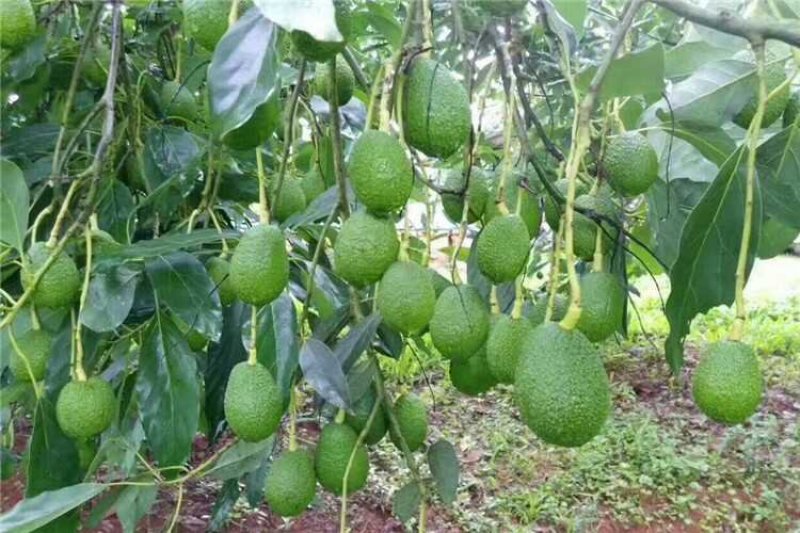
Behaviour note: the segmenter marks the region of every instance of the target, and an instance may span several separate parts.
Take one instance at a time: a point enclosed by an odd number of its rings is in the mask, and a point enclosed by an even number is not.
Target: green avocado
[[[228,28],[229,13],[231,8],[231,2],[216,0],[183,0],[182,6],[183,16],[183,29],[186,36],[192,38],[204,48],[212,52],[219,41],[226,32]],[[239,14],[244,12],[249,2],[240,2]]]
[[[19,353],[16,348],[11,350],[9,362],[9,368],[16,379],[23,382],[38,381],[44,378],[52,346],[52,337],[43,329],[31,329],[15,339]]]
[[[280,391],[272,375],[266,367],[259,363],[251,365],[246,360],[235,365],[230,374],[224,396],[224,411],[227,422],[238,438],[250,442],[257,442],[265,439],[274,433],[279,426],[284,412],[284,406]]]
[[[760,237],[758,243],[757,254],[760,259],[769,259],[781,254],[787,250],[797,238],[800,230],[787,226],[777,219],[769,218],[762,223]]]
[[[464,394],[471,396],[476,396],[485,393],[497,384],[497,380],[490,369],[485,349],[481,349],[470,357],[464,360],[450,360],[449,371],[450,380],[456,389]]]
[[[328,61],[344,50],[349,40],[352,33],[352,16],[350,12],[350,4],[345,0],[334,0],[335,16],[335,22],[340,33],[344,39],[343,41],[319,41],[312,37],[309,33],[299,30],[292,31],[291,34],[292,43],[295,49],[309,61],[320,62]]]
[[[520,409],[523,420],[535,434],[545,442],[561,446],[576,447],[585,444],[600,432],[610,411],[610,394],[608,380],[600,356],[592,344],[578,331],[566,331],[556,323],[551,322],[539,326],[526,338],[518,365],[513,398]]]
[[[346,481],[348,496],[359,490],[365,485],[369,471],[369,465],[366,447],[362,444],[356,448],[358,436],[350,426],[345,424],[331,423],[324,427],[320,435],[316,450],[315,466],[318,480],[323,487],[338,495],[342,493],[347,467],[353,454],[352,464]]]
[[[527,318],[514,319],[506,315],[500,315],[491,327],[486,346],[486,357],[490,371],[499,382],[506,383],[513,383],[516,375],[517,367],[525,339],[532,333],[534,327]]]
[[[162,85],[161,94],[161,105],[167,117],[176,117],[190,122],[196,119],[197,113],[197,105],[193,94],[184,86],[180,83],[175,81],[167,81]]]
[[[624,289],[616,277],[609,273],[603,272],[592,272],[580,277],[582,311],[577,327],[591,342],[598,342],[604,340],[618,330],[623,321],[625,300],[626,295]]]
[[[56,416],[59,426],[66,435],[77,440],[85,440],[100,434],[110,426],[113,419],[116,407],[116,402],[112,388],[107,382],[98,377],[92,377],[85,381],[70,381],[61,389],[56,404]]]
[[[601,226],[606,229],[603,234],[604,250],[608,251],[615,241],[610,237],[616,235],[617,231],[609,222],[604,221],[600,224],[595,223],[592,219],[576,210],[574,214],[573,235],[573,247],[576,257],[585,261],[592,261],[595,252],[597,231],[602,231]],[[576,197],[575,208],[594,211],[597,215],[604,215],[616,219],[616,210],[614,205],[608,200],[587,194]]]
[[[301,186],[303,190],[306,201],[310,206],[312,201],[323,194],[327,188],[324,181],[315,166],[307,175],[300,180]]]
[[[272,463],[265,482],[265,498],[271,510],[282,517],[291,517],[301,515],[313,500],[316,493],[316,477],[313,457],[308,451],[302,450],[285,451]]]
[[[757,357],[750,345],[735,341],[721,341],[711,345],[702,357],[694,373],[692,389],[695,402],[702,412],[714,421],[730,425],[743,423],[755,413],[763,398],[764,384]]]
[[[487,306],[476,289],[468,285],[453,285],[444,290],[437,300],[434,309],[434,313],[429,326],[433,346],[446,358],[451,360],[468,358],[479,350],[485,343],[488,335],[490,321]]]
[[[537,326],[544,323],[545,319],[548,302],[548,297],[546,293],[537,298],[532,302],[526,302],[522,312],[526,316],[533,326]],[[551,321],[558,322],[565,316],[569,305],[569,299],[563,294],[557,293],[555,296],[553,313],[551,317]]]
[[[80,276],[75,261],[63,250],[42,277],[32,295],[33,301],[38,307],[55,308],[62,308],[71,306],[78,298],[81,286]],[[50,249],[42,242],[33,243],[27,253],[28,264],[21,270],[21,280],[23,289],[28,290],[32,285],[37,273],[46,263],[50,255]]]
[[[298,178],[286,176],[283,182],[279,196],[273,208],[274,217],[279,222],[284,222],[290,218],[293,214],[302,213],[305,209],[307,204],[305,195],[301,180]],[[271,187],[273,202],[275,198],[275,187]]]
[[[222,138],[223,143],[232,149],[241,151],[253,149],[263,144],[281,125],[281,102],[277,95],[273,95],[264,103],[256,107],[249,119],[240,126],[226,133]]]
[[[437,299],[446,288],[452,286],[452,282],[447,278],[438,273],[437,271],[432,268],[428,268],[427,270]]]
[[[15,50],[19,49],[29,42],[34,37],[36,30],[36,21],[34,11],[30,0],[2,0],[0,3],[0,20],[4,21],[0,29],[0,47]]]
[[[222,305],[227,306],[232,304],[236,299],[236,290],[230,276],[230,264],[227,260],[220,257],[210,257],[205,265],[211,279],[214,283]]]
[[[464,87],[445,66],[429,58],[419,57],[413,61],[403,87],[402,118],[405,138],[409,145],[432,157],[447,158],[461,148],[468,139],[471,131],[471,115],[469,98]]]
[[[545,219],[549,227],[556,233],[559,228],[560,218],[563,213],[564,209],[562,204],[559,204],[545,191],[544,204],[544,211]],[[560,179],[554,183],[555,188],[566,198],[568,185],[567,179]],[[581,181],[576,181],[576,198],[589,192],[589,188]]]
[[[336,87],[337,104],[340,106],[347,104],[352,97],[355,84],[353,71],[345,60],[337,57],[335,65]],[[317,66],[314,82],[316,93],[326,101],[331,102],[333,88],[331,72],[329,63],[322,63]]]
[[[280,229],[271,225],[263,224],[250,228],[242,237],[232,256],[230,271],[230,280],[237,296],[242,302],[261,307],[271,302],[281,294],[288,283],[289,263],[284,236]]]
[[[364,131],[353,146],[348,168],[349,177],[357,198],[370,211],[380,213],[390,212],[402,208],[409,199],[414,183],[414,174],[411,162],[399,140],[385,132],[374,130]]]
[[[436,301],[435,291],[428,271],[417,263],[410,261],[397,261],[387,270],[381,279],[377,293],[377,307],[385,323],[398,332],[408,335],[419,332],[427,326],[431,319]]]
[[[523,270],[526,264],[530,248],[530,235],[527,227],[522,218],[515,214],[494,217],[483,229],[478,237],[477,246],[477,263],[481,272],[496,284],[514,280]]]
[[[377,282],[396,259],[399,251],[399,242],[394,224],[389,219],[379,218],[363,212],[356,212],[342,225],[334,246],[334,262],[335,272],[346,281],[357,287],[362,287]]]
[[[410,451],[415,451],[423,445],[428,432],[428,427],[429,423],[428,418],[427,408],[422,400],[418,396],[409,393],[401,396],[396,400],[393,409],[399,426],[400,434],[408,447]],[[397,433],[390,428],[390,435],[393,443],[400,449],[400,439]]]
[[[602,163],[603,171],[611,187],[625,197],[632,197],[646,192],[658,177],[658,158],[656,152],[644,136],[636,132],[625,132],[610,139],[607,145]]]
[[[523,219],[528,230],[530,238],[534,238],[539,234],[542,218],[542,213],[538,198],[523,188],[519,186],[521,180],[518,178],[512,180],[504,189],[505,204],[511,212],[515,212],[519,196],[520,207],[518,215]],[[496,195],[492,189],[483,216],[483,223],[487,224],[496,217],[501,214],[494,199]]]
[[[466,177],[458,170],[449,171],[442,188],[441,199],[445,214],[452,223],[460,223],[462,217],[465,200],[470,204],[467,214],[467,223],[473,223],[481,219],[492,200],[490,196],[490,179],[481,169],[472,168],[469,185],[464,193]]]
[[[348,413],[346,417],[347,424],[351,426],[358,435],[367,424],[371,412],[377,398],[371,388],[367,392],[352,405],[352,413]],[[388,423],[385,411],[383,406],[381,406],[373,420],[365,437],[364,442],[369,445],[374,445],[381,441],[388,429]]]
[[[771,98],[767,102],[761,125],[763,127],[768,127],[782,115],[791,97],[791,91],[790,84],[786,84]],[[739,112],[733,118],[733,122],[743,128],[749,128],[756,112],[758,101],[758,86],[754,82],[752,96]],[[785,82],[786,78],[783,61],[768,64],[765,69],[765,81],[768,94],[775,90]]]

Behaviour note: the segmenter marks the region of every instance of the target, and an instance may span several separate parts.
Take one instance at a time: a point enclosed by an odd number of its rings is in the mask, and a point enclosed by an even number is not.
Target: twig
[[[343,219],[349,218],[350,214],[350,208],[347,193],[347,187],[345,179],[344,164],[342,151],[341,124],[339,113],[338,98],[332,97],[330,103],[330,125],[333,149],[334,165],[334,172],[339,194],[339,203]],[[337,95],[337,75],[331,75],[331,95]],[[335,74],[335,57],[331,62],[331,72]]]
[[[296,113],[299,96],[303,82],[307,63],[305,59],[303,59],[300,66],[297,82],[290,97],[288,104],[289,116],[285,124],[284,135],[284,146],[282,159],[272,201],[272,214],[274,217],[276,206],[277,206],[287,170],[289,157],[293,142],[294,127],[296,119]],[[276,93],[274,97],[278,97],[276,88]],[[332,78],[337,77],[332,74]]]
[[[359,84],[364,91],[369,91],[370,87],[370,83],[368,79],[356,58],[351,48],[348,46],[342,51],[342,55],[352,70],[357,83]]]

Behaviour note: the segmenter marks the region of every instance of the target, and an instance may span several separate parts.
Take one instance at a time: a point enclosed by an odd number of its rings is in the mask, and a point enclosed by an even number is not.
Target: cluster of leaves
[[[340,157],[367,126],[371,78],[381,79],[380,66],[396,52],[410,57],[420,51],[404,41],[423,42],[424,23],[408,32],[399,22],[415,16],[402,1],[364,2],[353,7],[348,54],[358,82],[352,101],[335,110],[310,87],[310,67],[290,47],[289,31],[306,30],[321,38],[338,35],[330,2],[318,0],[322,23],[314,10],[299,12],[287,2],[258,0],[228,30],[213,50],[205,50],[183,29],[181,4],[161,0],[130,3],[119,17],[119,6],[82,6],[60,1],[39,10],[39,31],[23,48],[3,52],[2,184],[0,231],[5,316],[14,319],[0,334],[0,368],[6,368],[13,341],[39,322],[55,338],[42,388],[3,374],[2,406],[16,417],[33,414],[33,430],[26,453],[26,502],[0,523],[29,530],[59,518],[68,527],[79,519],[72,509],[108,490],[106,484],[84,483],[103,464],[110,479],[147,479],[152,485],[133,485],[107,495],[96,514],[115,512],[130,529],[155,501],[157,489],[203,474],[225,482],[218,510],[241,495],[238,480],[244,480],[251,503],[260,501],[274,442],[238,443],[199,469],[185,470],[198,430],[215,442],[226,430],[223,399],[229,373],[254,347],[259,362],[271,371],[287,404],[300,374],[326,406],[349,410],[380,376],[373,354],[396,358],[404,352],[405,338],[385,325],[372,307],[373,290],[355,290],[336,274],[328,249],[338,233],[342,197],[355,208],[353,191],[336,185]],[[754,96],[756,65],[740,52],[746,43],[681,28],[667,12],[655,11],[630,34],[629,50],[611,63],[600,93],[605,112],[597,117],[596,147],[584,178],[594,182],[609,121],[624,129],[645,131],[659,152],[660,178],[642,200],[626,201],[626,216],[617,229],[631,228],[637,244],[631,248],[645,264],[668,270],[673,287],[666,310],[671,326],[666,358],[676,370],[682,362],[682,343],[694,315],[733,301],[734,277],[743,221],[745,181],[743,134],[730,120]],[[531,129],[520,147],[519,182],[543,200],[564,201],[552,185],[569,146],[574,102],[566,70],[579,92],[586,90],[609,41],[609,21],[617,11],[605,5],[590,15],[582,2],[540,2],[538,17],[492,18],[479,8],[480,2],[433,3],[431,14],[436,59],[462,75],[472,100],[495,100],[514,73],[523,123]],[[258,219],[250,206],[259,202],[258,163],[254,150],[235,150],[220,141],[270,100],[279,98],[283,112],[277,132],[259,147],[271,183],[320,176],[325,189],[280,221],[291,249],[289,288],[254,316],[241,301],[224,306],[202,260],[227,253],[242,231]],[[800,120],[767,131],[759,149],[755,243],[762,218],[799,229]],[[88,272],[80,309],[32,309],[24,304],[19,264],[32,243],[46,233]],[[117,401],[113,424],[97,442],[77,443],[62,433],[53,408],[60,390],[71,378],[74,345],[79,344],[86,370],[114,384]],[[459,474],[452,447],[444,440],[428,447],[428,459],[440,499],[452,501]],[[463,152],[442,161],[420,157],[412,199],[432,203],[426,188],[443,189],[423,178],[466,166]],[[503,162],[492,132],[478,129],[468,159],[487,170]],[[399,489],[395,501],[397,515],[410,518],[424,495],[417,481]],[[466,253],[468,281],[488,303],[492,284],[479,270],[475,253]],[[625,283],[628,232],[618,232],[610,268]],[[500,309],[508,312],[518,294],[508,282],[497,288]],[[88,224],[96,247],[86,270],[87,251],[75,232]],[[411,238],[410,257],[425,257],[426,242]],[[143,455],[159,466],[157,477],[141,463]],[[188,90],[189,111],[178,104]],[[775,51],[783,62],[789,52],[780,46]],[[4,417],[6,439],[14,433]]]

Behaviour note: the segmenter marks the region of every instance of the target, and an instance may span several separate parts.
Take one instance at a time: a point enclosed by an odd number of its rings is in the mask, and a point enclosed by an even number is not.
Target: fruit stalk
[[[550,273],[548,291],[548,298],[545,316],[545,322],[550,321],[554,311],[560,265],[561,243],[564,232],[564,224],[562,215],[560,222],[558,231],[554,238],[554,241],[550,265]]]
[[[756,111],[750,126],[747,139],[748,147],[745,207],[742,234],[736,273],[735,290],[735,301],[736,315],[730,334],[730,340],[741,341],[747,316],[746,305],[744,294],[747,272],[747,266],[749,247],[752,231],[754,194],[755,183],[756,157],[763,116],[766,108],[767,92],[764,74],[764,47],[763,43],[753,45],[757,61],[758,87],[758,101]]]
[[[251,308],[251,341],[248,353],[248,365],[254,366],[258,364],[257,355],[257,347],[258,315],[258,309],[254,304]]]
[[[284,144],[281,163],[278,176],[275,187],[273,197],[272,207],[274,210],[278,203],[284,182],[294,138],[293,137],[295,126],[299,95],[304,79],[307,63],[304,58],[301,63],[296,84],[287,103],[289,111],[289,116],[284,125]]]
[[[596,233],[595,248],[592,264],[592,272],[602,272],[603,270],[604,255],[603,254],[603,240],[604,235],[602,227],[599,225],[597,225]]]
[[[345,220],[350,217],[350,208],[347,196],[342,149],[341,129],[339,113],[339,107],[337,98],[332,98],[330,104],[331,125],[330,125],[332,140],[334,164],[334,172],[337,184],[339,195],[339,203],[342,215],[342,219]],[[337,83],[337,75],[331,75],[331,94],[338,94]],[[330,63],[330,68],[332,73],[336,73],[335,64],[335,56]]]
[[[380,131],[389,131],[389,126],[391,118],[392,100],[392,90],[395,77],[403,55],[403,48],[408,38],[413,22],[415,13],[417,9],[418,0],[410,0],[407,6],[406,16],[400,38],[398,47],[386,62],[383,71],[383,87],[381,97],[379,110],[380,126]]]
[[[513,165],[511,150],[511,145],[513,117],[515,103],[513,91],[506,91],[506,104],[504,107],[504,136],[503,159],[503,166],[499,182],[495,201],[500,215],[509,215],[508,207],[505,202],[505,191],[510,173]]]
[[[78,315],[79,317],[85,305],[89,291],[89,287],[93,255],[92,236],[89,224],[84,228],[86,259],[83,286],[81,292]],[[76,355],[74,363],[73,373],[77,381],[86,381],[87,377],[83,365],[83,357],[84,353],[81,334],[82,326],[80,319],[78,319],[76,324],[74,333],[75,337]],[[91,214],[92,218],[96,217],[96,214]]]
[[[239,0],[232,0],[230,9],[228,17],[228,28],[232,27],[236,23],[238,16]]]

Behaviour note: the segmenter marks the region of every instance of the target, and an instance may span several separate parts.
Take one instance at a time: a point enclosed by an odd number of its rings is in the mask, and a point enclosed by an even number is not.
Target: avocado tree
[[[800,8],[784,0],[719,11],[681,0],[576,1],[544,0],[305,0],[111,0],[104,2],[1,0],[2,90],[0,217],[0,387],[3,458],[25,474],[25,499],[0,518],[3,531],[30,531],[47,525],[69,531],[115,512],[127,531],[149,512],[159,490],[178,493],[172,528],[180,515],[184,484],[204,477],[222,482],[211,525],[219,529],[241,495],[283,517],[302,515],[322,489],[340,496],[342,532],[348,529],[348,497],[369,483],[369,447],[389,436],[408,467],[408,483],[395,489],[393,508],[397,517],[424,530],[430,502],[452,503],[458,487],[458,457],[446,439],[430,443],[427,404],[384,378],[384,361],[427,349],[449,361],[450,378],[457,390],[473,396],[507,383],[531,435],[558,446],[581,446],[599,433],[611,411],[610,385],[596,344],[627,332],[629,276],[667,272],[672,286],[663,309],[671,328],[663,353],[677,376],[683,364],[683,343],[694,317],[718,305],[735,305],[736,319],[729,339],[709,346],[693,378],[697,408],[724,425],[745,422],[762,402],[763,382],[754,352],[743,340],[747,316],[743,290],[755,257],[780,254],[800,233]],[[298,442],[298,415],[314,413],[322,428],[312,447]],[[202,433],[213,451],[199,464],[190,460],[194,442]],[[21,460],[10,454],[17,427],[31,429]],[[454,238],[447,248],[435,244],[444,232]]]

